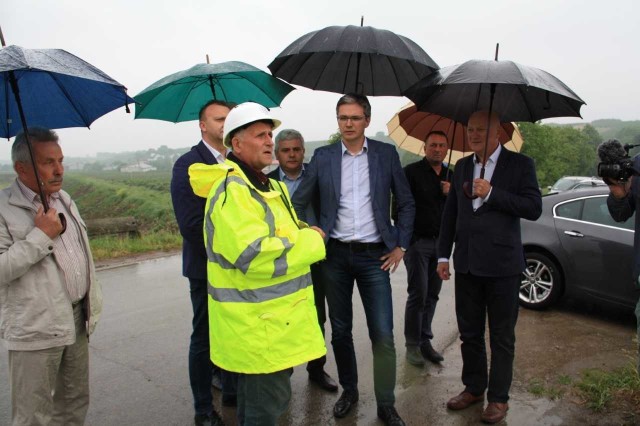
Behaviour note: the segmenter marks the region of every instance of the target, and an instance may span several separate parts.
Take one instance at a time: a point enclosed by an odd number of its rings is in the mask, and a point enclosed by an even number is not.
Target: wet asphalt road
[[[91,405],[87,420],[87,425],[192,425],[193,413],[187,370],[187,360],[191,313],[187,281],[180,275],[181,261],[179,256],[171,256],[122,267],[101,271],[98,275],[103,287],[105,302],[102,319],[91,339]],[[408,425],[462,425],[477,424],[482,409],[480,405],[458,413],[448,412],[445,407],[446,400],[461,391],[460,378],[461,364],[454,311],[452,281],[444,283],[433,327],[435,335],[434,347],[442,351],[446,361],[441,365],[430,364],[422,368],[413,367],[404,361],[403,319],[406,296],[406,271],[402,265],[392,276],[397,364],[396,408]],[[331,412],[338,395],[324,392],[308,382],[304,366],[297,367],[292,377],[293,397],[288,411],[282,419],[281,425],[364,425],[383,424],[377,420],[372,380],[372,356],[359,295],[354,293],[354,336],[359,368],[360,402],[345,419],[336,420]],[[554,425],[579,424],[580,413],[559,409],[558,404],[514,388],[507,423],[514,425]],[[0,352],[0,425],[9,425],[9,403],[6,350]],[[235,424],[235,414],[232,408],[220,408],[220,394],[216,392],[214,403],[230,426]],[[329,344],[327,371],[333,378],[338,379],[332,352]],[[633,331],[624,325],[619,332],[624,338]],[[606,327],[600,320],[598,327]],[[327,324],[327,337],[331,330]]]

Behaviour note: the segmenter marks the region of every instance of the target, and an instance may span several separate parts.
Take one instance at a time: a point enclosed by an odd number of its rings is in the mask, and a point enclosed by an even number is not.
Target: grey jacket
[[[75,342],[75,329],[72,305],[66,288],[64,275],[53,254],[53,242],[47,235],[34,225],[35,210],[31,202],[24,197],[15,180],[11,186],[0,191],[0,336],[5,342],[9,350],[37,350],[72,344]],[[71,212],[71,217],[67,217],[67,221],[75,221],[80,227],[85,250],[88,254],[89,268],[89,283],[88,296],[83,300],[88,334],[92,333],[99,318],[102,308],[102,292],[95,276],[95,270],[85,226],[76,206],[66,191],[60,191],[61,199]]]

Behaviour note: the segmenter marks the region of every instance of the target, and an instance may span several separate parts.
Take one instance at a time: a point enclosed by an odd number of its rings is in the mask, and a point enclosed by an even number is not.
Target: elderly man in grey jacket
[[[17,136],[12,148],[12,158],[17,176],[11,186],[0,191],[0,335],[9,350],[9,373],[12,403],[12,425],[83,425],[89,403],[88,337],[93,330],[101,312],[102,298],[100,288],[95,278],[95,271],[85,226],[75,204],[67,193],[61,189],[63,180],[63,155],[55,132],[40,128],[31,128],[28,132],[40,181],[39,186],[30,160],[26,138],[23,132]],[[40,185],[51,208],[45,213],[41,203],[39,187]],[[66,229],[58,214],[62,213],[66,220]]]

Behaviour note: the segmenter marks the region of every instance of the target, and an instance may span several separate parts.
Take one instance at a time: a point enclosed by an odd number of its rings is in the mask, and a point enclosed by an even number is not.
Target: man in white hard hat
[[[188,169],[194,193],[206,199],[204,231],[208,262],[208,299],[212,361],[225,370],[239,373],[237,394],[239,425],[275,425],[281,415],[287,408],[291,395],[290,377],[293,367],[325,355],[326,351],[315,308],[310,265],[325,258],[324,234],[318,227],[310,227],[297,219],[285,185],[269,178],[260,171],[271,163],[274,145],[271,131],[281,124],[263,106],[253,103],[243,103],[232,109],[227,116],[224,131],[224,144],[233,150],[223,164],[214,165],[194,164]]]

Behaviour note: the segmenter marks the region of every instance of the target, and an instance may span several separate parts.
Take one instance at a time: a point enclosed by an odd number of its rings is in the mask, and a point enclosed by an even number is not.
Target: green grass
[[[70,173],[65,175],[65,190],[70,194],[77,204],[84,219],[91,219],[126,216],[132,216],[136,218],[143,233],[148,232],[166,231],[177,232],[177,226],[174,215],[169,191],[164,189],[160,190],[145,186],[144,182],[149,182],[152,187],[159,185],[158,175],[147,177],[142,173],[135,177],[138,185],[128,184],[123,181],[134,179],[130,176],[122,176],[120,181],[111,174],[106,174],[102,177],[77,173]],[[170,173],[164,173],[165,186],[169,184]]]
[[[584,398],[588,407],[597,412],[602,411],[612,403],[614,399],[618,402],[624,400],[637,404],[637,402],[640,397],[640,377],[637,372],[635,366],[631,365],[611,371],[605,371],[597,369],[589,369],[582,372],[580,381],[575,384],[579,394]]]
[[[546,397],[550,399],[555,400],[562,398],[569,389],[569,385],[571,384],[571,379],[567,376],[564,375],[557,378],[554,383],[546,383],[543,381],[538,379],[534,379],[529,382],[528,391],[533,394],[539,397]]]
[[[154,251],[167,251],[179,249],[182,245],[182,239],[179,233],[165,231],[158,231],[144,234],[139,238],[135,238],[112,236],[93,237],[90,241],[91,248],[94,260],[100,260],[126,256]]]
[[[578,396],[585,406],[595,412],[602,412],[608,409],[618,409],[628,412],[640,413],[640,378],[634,365],[630,363],[628,366],[610,371],[606,371],[598,369],[589,369],[582,371],[579,378],[574,380],[569,375],[561,375],[552,380],[533,379],[528,383],[527,390],[535,396],[548,398],[552,400],[557,400],[568,394]]]

